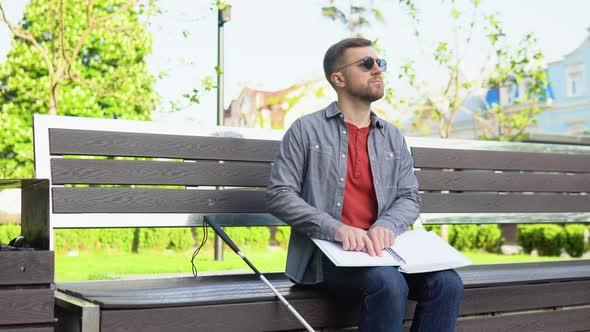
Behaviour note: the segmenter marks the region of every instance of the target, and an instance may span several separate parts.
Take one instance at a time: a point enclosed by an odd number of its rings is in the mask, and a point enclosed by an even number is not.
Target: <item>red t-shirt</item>
[[[359,128],[352,124],[345,122],[348,129],[348,140],[347,173],[346,178],[342,212],[342,223],[367,230],[375,221],[377,217],[377,202],[369,158],[367,144],[371,126]]]

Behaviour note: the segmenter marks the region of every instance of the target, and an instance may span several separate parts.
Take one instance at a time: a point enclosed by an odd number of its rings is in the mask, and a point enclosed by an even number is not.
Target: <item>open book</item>
[[[411,231],[407,231],[396,237],[394,245],[384,250],[382,256],[370,256],[365,252],[347,251],[343,250],[341,243],[311,238],[314,242],[323,252],[336,266],[349,267],[372,266],[400,266],[399,271],[406,273],[418,273],[436,271],[455,268],[472,264],[471,261],[439,237],[436,233],[423,230],[415,230]]]

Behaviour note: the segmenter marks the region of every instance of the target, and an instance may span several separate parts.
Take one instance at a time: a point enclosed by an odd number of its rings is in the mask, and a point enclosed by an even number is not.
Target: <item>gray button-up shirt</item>
[[[336,229],[343,225],[341,217],[347,167],[348,133],[342,113],[335,102],[324,109],[297,119],[283,137],[271,174],[267,192],[267,201],[269,212],[292,227],[286,269],[286,274],[293,280],[299,283],[317,283],[323,281],[321,260],[322,254],[308,237],[330,240],[334,240]],[[398,128],[371,113],[371,132],[368,139],[368,152],[378,206],[378,217],[374,224],[389,228],[397,235],[403,233],[419,217],[420,199],[418,192],[418,183],[413,171],[413,161],[404,139]]]

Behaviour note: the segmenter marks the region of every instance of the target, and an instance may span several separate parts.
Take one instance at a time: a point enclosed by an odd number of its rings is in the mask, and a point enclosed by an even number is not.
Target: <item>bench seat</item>
[[[62,292],[85,300],[100,306],[101,331],[121,331],[128,329],[151,331],[172,327],[176,331],[187,331],[197,329],[205,331],[284,331],[301,328],[299,324],[261,281],[255,275],[238,275],[168,278],[135,280],[98,281],[57,283],[57,289]],[[590,261],[585,260],[511,264],[507,265],[477,265],[457,269],[465,284],[465,290],[458,330],[472,331],[479,326],[494,327],[505,330],[517,323],[519,331],[535,330],[554,331],[576,331],[590,328],[590,267]],[[320,288],[295,285],[280,272],[265,275],[314,327],[353,327],[358,318],[358,302],[356,296],[338,297],[331,296]],[[409,301],[406,317],[409,327],[416,303]],[[503,311],[511,314],[502,315]]]

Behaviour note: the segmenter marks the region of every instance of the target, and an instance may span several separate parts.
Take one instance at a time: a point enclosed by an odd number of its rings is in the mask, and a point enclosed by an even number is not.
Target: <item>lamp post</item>
[[[231,7],[222,3],[218,3],[218,58],[216,71],[217,73],[217,126],[223,126],[224,118],[224,43],[224,23],[231,21]],[[214,257],[215,261],[223,261],[223,241],[216,233],[214,240]]]
[[[231,6],[223,5],[222,7],[220,4],[218,11],[218,58],[216,71],[217,73],[217,125],[222,127],[224,118],[224,23],[231,21]]]

